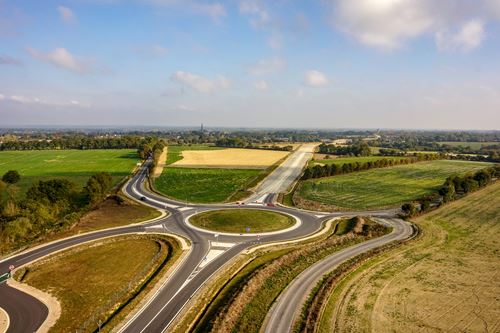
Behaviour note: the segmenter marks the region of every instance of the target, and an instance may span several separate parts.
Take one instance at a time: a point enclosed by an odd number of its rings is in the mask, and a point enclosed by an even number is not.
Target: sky
[[[500,129],[500,0],[279,0],[269,1],[247,0],[215,1],[185,0],[0,0],[0,127],[52,125],[105,126],[193,126],[202,123],[206,126],[249,127],[476,129],[484,130]]]

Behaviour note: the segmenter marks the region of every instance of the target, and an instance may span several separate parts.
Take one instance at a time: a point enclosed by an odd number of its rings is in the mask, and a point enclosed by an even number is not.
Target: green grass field
[[[119,149],[115,150],[54,150],[32,151],[0,151],[0,176],[9,170],[17,170],[21,176],[20,182],[16,184],[20,187],[21,193],[24,193],[35,181],[53,178],[65,178],[75,183],[79,187],[83,187],[90,176],[98,172],[105,171],[111,174],[115,183],[130,173],[139,159],[135,150],[129,149]]]
[[[295,194],[305,199],[346,209],[367,209],[398,206],[402,203],[419,197],[431,192],[441,185],[448,176],[455,174],[461,174],[480,169],[492,165],[488,163],[461,161],[437,160],[387,168],[370,170],[314,180],[309,180],[302,183]]]
[[[285,229],[294,225],[296,221],[290,216],[273,212],[253,209],[231,209],[229,210],[220,210],[201,213],[192,217],[190,223],[198,227],[215,231],[223,232],[242,233],[250,232],[251,233],[257,233],[268,232]],[[250,228],[248,232],[246,228]]]
[[[443,145],[448,145],[454,147],[469,147],[474,150],[477,150],[481,148],[481,146],[500,145],[500,142],[438,142],[438,144]]]
[[[223,202],[229,199],[238,190],[246,190],[248,184],[262,173],[262,170],[242,169],[215,169],[193,168],[173,168],[169,167],[164,169],[162,175],[155,180],[155,186],[158,191],[170,197],[191,202],[210,203]]]
[[[166,165],[169,165],[174,163],[182,159],[182,154],[181,156],[182,151],[189,150],[216,150],[225,149],[219,147],[204,145],[206,144],[195,144],[191,145],[174,145],[168,146],[167,152],[167,156]]]
[[[384,159],[396,160],[400,160],[404,159],[404,157],[400,157],[376,156],[366,156],[364,157],[346,157],[330,159],[318,160],[314,160],[310,161],[309,165],[312,166],[317,165],[315,164],[332,165],[332,164],[341,165],[347,163],[353,163],[358,162],[360,163],[371,162]]]

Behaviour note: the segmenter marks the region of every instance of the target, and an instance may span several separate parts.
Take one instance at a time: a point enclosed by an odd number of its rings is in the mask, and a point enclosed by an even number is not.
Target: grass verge
[[[172,264],[178,256],[179,246],[174,239],[164,236],[128,236],[109,239],[91,243],[62,252],[20,270],[16,275],[16,279],[49,293],[56,297],[61,304],[62,310],[61,316],[52,329],[54,331],[68,332],[73,331],[93,332],[101,326],[101,330],[110,331],[114,318],[119,314],[123,315],[123,310],[128,307],[158,274]],[[122,265],[125,259],[128,265]]]
[[[242,233],[248,233],[246,232],[257,233],[268,232],[286,229],[294,225],[296,221],[290,216],[274,212],[254,209],[230,209],[226,210],[219,210],[200,213],[190,218],[190,223],[201,228],[219,232]]]

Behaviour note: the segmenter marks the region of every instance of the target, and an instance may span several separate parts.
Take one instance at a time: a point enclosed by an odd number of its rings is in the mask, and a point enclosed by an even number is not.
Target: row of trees
[[[386,167],[413,163],[426,160],[432,160],[440,158],[438,154],[419,154],[416,156],[401,158],[382,158],[378,160],[365,162],[353,162],[340,164],[322,165],[316,165],[305,169],[301,179],[303,180],[315,178],[329,177],[331,176],[366,170]]]
[[[112,177],[107,173],[102,172],[91,176],[83,189],[78,189],[74,183],[66,179],[53,179],[36,181],[22,198],[19,194],[19,188],[13,183],[0,182],[0,253],[5,253],[50,233],[66,228],[74,224],[82,214],[102,201],[108,194],[112,186]]]
[[[328,144],[322,143],[319,147],[319,153],[326,154],[342,155],[355,156],[371,156],[371,151],[369,145],[365,142],[361,141],[354,144],[345,146],[339,146],[332,144]]]
[[[404,214],[411,217],[420,214],[424,213],[445,203],[453,201],[490,184],[493,181],[500,177],[500,165],[495,165],[494,167],[486,168],[473,173],[468,174],[461,176],[452,176],[447,178],[442,186],[434,193],[432,193],[412,202],[403,204],[401,208]]]
[[[216,140],[215,145],[218,147],[236,148],[259,149],[270,150],[289,151],[293,151],[293,145],[279,146],[270,144],[270,145],[263,144],[257,143],[253,143],[243,138],[235,137],[227,137]]]

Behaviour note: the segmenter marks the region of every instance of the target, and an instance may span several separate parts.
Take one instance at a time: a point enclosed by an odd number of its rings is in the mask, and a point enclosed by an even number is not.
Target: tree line
[[[319,147],[319,153],[326,154],[342,155],[355,156],[371,156],[371,151],[369,145],[365,142],[358,142],[351,145],[343,146],[339,146],[332,144],[328,144],[322,143]]]
[[[354,172],[372,169],[408,164],[424,161],[434,160],[442,158],[439,154],[417,154],[416,156],[400,158],[399,159],[393,158],[383,158],[374,161],[360,162],[353,162],[338,164],[315,165],[311,167],[306,168],[301,178],[303,180],[327,177]]]
[[[453,201],[463,197],[469,193],[473,192],[490,184],[500,177],[500,165],[497,165],[490,167],[471,173],[461,176],[456,175],[448,177],[443,184],[436,192],[427,195],[421,198],[408,203],[405,203],[400,207],[405,215],[410,217],[425,213],[440,206],[445,203]]]
[[[83,189],[78,190],[76,184],[66,179],[58,178],[38,181],[32,184],[22,199],[19,195],[19,189],[15,184],[22,178],[16,170],[10,170],[2,178],[0,182],[0,253],[4,253],[29,243],[46,235],[69,227],[78,221],[83,214],[97,205],[105,199],[112,187],[112,176],[105,172],[101,172],[91,176]]]

